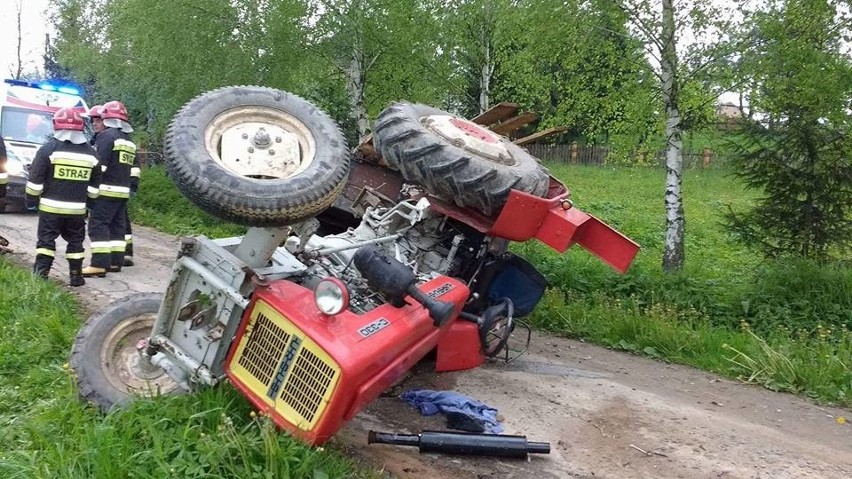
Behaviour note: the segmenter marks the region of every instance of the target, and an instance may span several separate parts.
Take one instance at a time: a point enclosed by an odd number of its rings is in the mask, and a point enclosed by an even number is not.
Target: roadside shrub
[[[767,332],[780,327],[795,331],[800,330],[816,332],[818,328],[837,329],[843,328],[852,329],[852,269],[839,264],[827,264],[801,259],[789,259],[767,262],[755,271],[739,298],[740,312],[756,331]]]

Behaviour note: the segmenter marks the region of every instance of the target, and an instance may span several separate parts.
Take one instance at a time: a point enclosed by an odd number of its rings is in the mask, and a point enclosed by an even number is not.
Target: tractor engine
[[[329,277],[339,278],[346,286],[350,297],[350,311],[363,314],[386,302],[387,298],[373,287],[354,263],[355,254],[361,246],[373,244],[386,254],[409,268],[421,283],[442,275],[457,276],[464,264],[477,254],[483,243],[483,237],[477,234],[472,241],[458,230],[448,218],[429,209],[429,202],[425,199],[399,202],[391,207],[368,208],[358,227],[339,234],[323,236],[311,235],[303,244],[302,235],[290,236],[285,245],[286,249],[308,267],[301,278],[289,278],[312,290],[318,282]]]
[[[397,381],[418,361],[437,347],[440,370],[466,369],[478,366],[485,360],[479,349],[477,324],[455,319],[471,293],[465,283],[449,276],[471,252],[464,236],[449,226],[446,218],[430,211],[426,200],[400,202],[392,207],[369,209],[358,227],[343,233],[321,237],[311,234],[311,228],[287,239],[285,249],[306,266],[299,275],[257,286],[235,337],[226,365],[226,374],[259,410],[269,415],[275,423],[310,444],[323,443],[373,399]]]

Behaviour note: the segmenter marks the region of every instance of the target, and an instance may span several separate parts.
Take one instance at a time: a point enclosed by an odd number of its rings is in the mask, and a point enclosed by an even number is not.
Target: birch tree
[[[439,34],[436,11],[441,3],[419,0],[317,0],[314,4],[318,17],[310,38],[315,54],[335,67],[342,77],[350,104],[352,120],[357,124],[358,136],[362,139],[370,133],[370,116],[389,102],[405,98],[413,101],[436,102],[430,93],[438,92],[448,80],[439,81],[435,72],[440,70],[438,41],[434,38]]]
[[[21,79],[23,71],[22,50],[22,19],[21,21],[23,6],[23,0],[17,0],[15,4],[16,26],[17,39],[16,40],[16,67],[9,73],[12,73],[14,79]]]
[[[449,15],[445,22],[452,43],[447,46],[452,52],[453,60],[462,80],[466,97],[462,100],[463,108],[468,115],[473,116],[489,109],[492,103],[493,82],[498,60],[499,51],[505,44],[504,32],[507,27],[507,17],[513,17],[510,1],[506,0],[454,0],[448,3]]]
[[[619,0],[618,7],[627,14],[636,35],[645,42],[647,53],[658,66],[655,72],[659,81],[665,126],[665,165],[666,175],[664,195],[665,221],[665,237],[662,264],[664,271],[671,272],[682,270],[685,262],[685,218],[682,187],[684,118],[681,104],[684,85],[711,65],[720,60],[730,52],[712,48],[730,27],[731,17],[723,17],[722,12],[709,0],[685,0],[678,2],[671,0]],[[679,39],[687,34],[693,40],[693,44],[680,43]]]

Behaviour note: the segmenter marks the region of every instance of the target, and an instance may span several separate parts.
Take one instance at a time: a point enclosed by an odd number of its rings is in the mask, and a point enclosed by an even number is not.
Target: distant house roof
[[[716,110],[716,115],[727,118],[740,118],[742,115],[742,109],[738,106],[730,102],[725,102],[717,105]]]

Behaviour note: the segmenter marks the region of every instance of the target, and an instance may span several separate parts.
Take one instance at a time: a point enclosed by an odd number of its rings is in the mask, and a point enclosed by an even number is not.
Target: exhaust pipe
[[[518,458],[527,458],[528,454],[550,454],[550,443],[544,442],[530,442],[523,436],[428,431],[424,431],[416,435],[379,432],[370,430],[368,434],[368,444],[378,443],[417,447],[421,453],[433,452],[465,455],[488,456]]]

